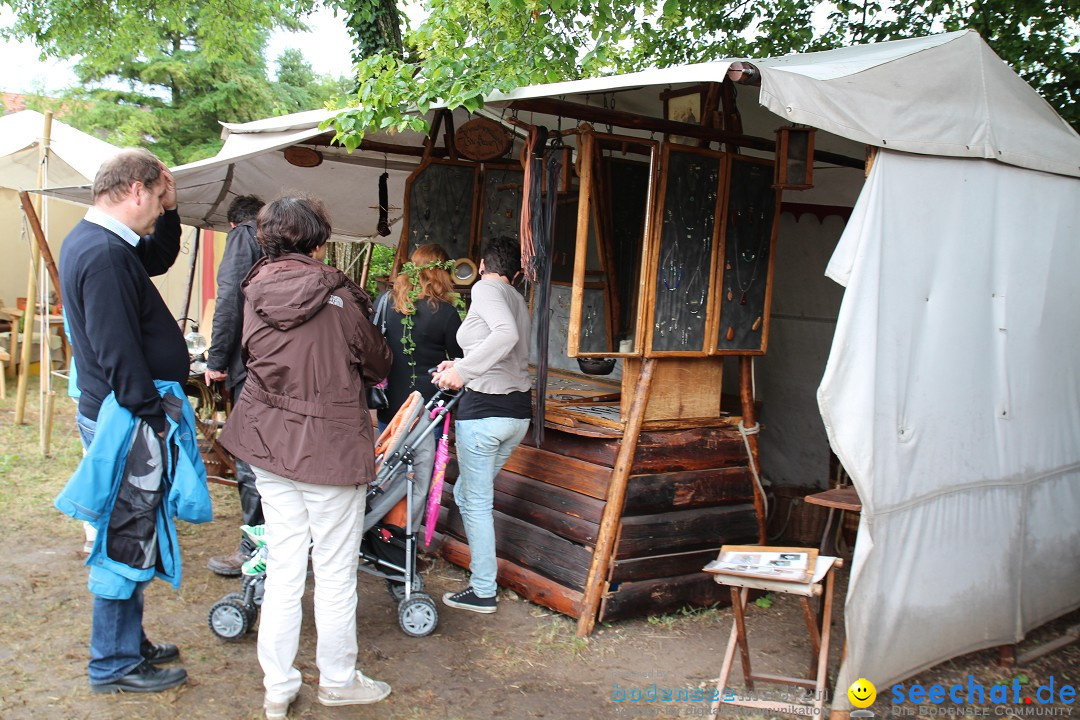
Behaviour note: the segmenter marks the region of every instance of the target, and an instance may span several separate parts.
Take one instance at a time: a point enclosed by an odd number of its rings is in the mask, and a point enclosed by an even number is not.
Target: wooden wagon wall
[[[724,544],[756,541],[757,521],[745,447],[738,430],[727,425],[689,429],[642,432],[636,450],[599,619],[608,620],[723,602],[720,586],[700,570]],[[513,455],[495,481],[494,516],[500,583],[534,602],[575,618],[580,615],[580,606],[620,439],[618,435],[583,435],[548,427],[542,447],[531,446],[531,433]],[[438,530],[443,539],[438,552],[452,562],[467,568],[468,554],[462,522],[452,499],[452,483],[458,475],[454,461],[448,469]]]

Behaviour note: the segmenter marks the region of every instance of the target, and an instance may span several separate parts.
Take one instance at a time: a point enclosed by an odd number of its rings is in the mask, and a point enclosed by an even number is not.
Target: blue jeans
[[[146,638],[142,628],[143,606],[143,589],[147,583],[138,583],[130,598],[122,600],[111,600],[94,595],[90,645],[89,677],[91,685],[108,683],[131,672],[142,662],[141,644]],[[96,422],[77,412],[76,420],[84,450],[89,448],[96,431]]]
[[[527,432],[530,421],[526,419],[492,417],[469,420],[459,420],[455,422],[457,456],[459,468],[459,476],[454,488],[454,497],[463,521],[470,552],[471,587],[478,598],[494,597],[496,590],[497,565],[493,518],[494,479]]]

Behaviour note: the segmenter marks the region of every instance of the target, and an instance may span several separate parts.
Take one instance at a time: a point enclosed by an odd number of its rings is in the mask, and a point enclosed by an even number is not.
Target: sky
[[[275,32],[271,37],[267,49],[268,67],[274,70],[277,56],[287,48],[297,48],[302,52],[317,74],[346,75],[351,73],[350,40],[342,20],[335,18],[329,10],[319,10],[306,21],[312,32],[299,34],[295,33]],[[53,93],[75,83],[75,76],[71,69],[72,63],[60,60],[39,61],[38,50],[31,43],[0,42],[0,91],[19,93]],[[7,27],[12,23],[12,14],[5,7],[0,13],[0,26]]]

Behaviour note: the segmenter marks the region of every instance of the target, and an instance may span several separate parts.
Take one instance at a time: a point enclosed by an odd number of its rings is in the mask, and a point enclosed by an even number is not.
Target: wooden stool
[[[720,674],[717,683],[717,698],[711,705],[711,717],[718,717],[719,707],[723,704],[767,710],[794,712],[793,707],[815,708],[817,716],[821,714],[826,698],[830,628],[834,590],[834,570],[843,566],[841,558],[818,556],[813,581],[809,583],[799,583],[717,574],[714,579],[718,583],[731,586],[732,604],[734,619]],[[809,678],[790,677],[752,672],[744,615],[751,588],[770,592],[799,595],[813,651]],[[732,668],[736,647],[739,651],[746,689],[753,693],[755,681],[803,687],[813,691],[813,704],[762,699],[725,699],[725,690]],[[820,627],[810,606],[809,597],[821,596],[823,606],[822,620]]]
[[[838,509],[842,515],[844,511],[860,513],[862,508],[861,500],[853,486],[835,488],[807,496],[803,499],[807,503],[827,507],[829,510],[819,549],[821,553],[833,553],[836,549],[836,545],[832,530],[834,518]]]

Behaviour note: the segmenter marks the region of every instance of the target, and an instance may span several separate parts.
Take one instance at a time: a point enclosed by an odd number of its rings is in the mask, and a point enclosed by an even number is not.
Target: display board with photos
[[[747,545],[723,545],[720,550],[718,557],[704,567],[704,571],[716,574],[729,575],[798,583],[808,583],[812,580],[816,566],[818,551],[812,548]]]

